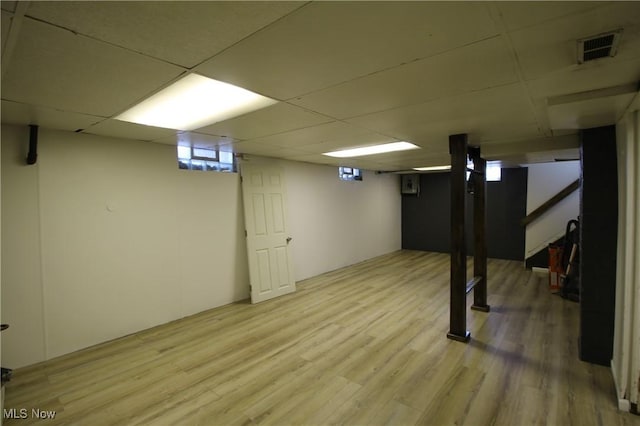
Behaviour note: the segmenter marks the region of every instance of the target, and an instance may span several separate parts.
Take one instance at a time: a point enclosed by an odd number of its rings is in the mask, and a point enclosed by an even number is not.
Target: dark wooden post
[[[473,152],[474,168],[473,178],[474,180],[474,209],[473,213],[474,221],[474,277],[481,277],[474,289],[474,302],[470,309],[486,312],[489,312],[490,307],[487,303],[487,254],[486,231],[486,160],[480,158],[480,148],[475,148]]]
[[[616,135],[615,125],[581,130],[580,135],[581,142],[580,155],[582,172],[581,177],[580,202],[579,273],[578,279],[580,301],[579,356],[581,360],[602,365],[610,365],[613,354],[616,311],[616,266],[617,244],[618,206]]]
[[[449,136],[449,146],[451,157],[451,247],[450,270],[450,330],[447,334],[448,338],[464,342],[469,342],[470,334],[466,329],[466,260],[465,237],[465,210],[467,147],[467,134],[459,134]]]

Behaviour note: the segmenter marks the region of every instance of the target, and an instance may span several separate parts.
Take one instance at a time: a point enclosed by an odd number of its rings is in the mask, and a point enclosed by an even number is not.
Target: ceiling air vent
[[[578,41],[578,63],[582,63],[593,60],[606,57],[611,57],[615,56],[620,37],[622,30],[618,30],[579,40]]]

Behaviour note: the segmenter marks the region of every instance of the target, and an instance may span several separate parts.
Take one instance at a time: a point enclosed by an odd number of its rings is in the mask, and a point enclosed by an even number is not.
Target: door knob
[[[287,237],[286,239],[286,243],[289,244],[290,242],[291,240],[292,242],[292,237]]]

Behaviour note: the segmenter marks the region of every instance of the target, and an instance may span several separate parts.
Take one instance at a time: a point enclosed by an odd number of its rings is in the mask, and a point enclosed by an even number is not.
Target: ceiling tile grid
[[[292,100],[292,103],[335,117],[343,119],[408,105],[416,104],[469,92],[516,82],[517,74],[506,44],[501,37],[497,36],[434,56],[360,78]]]
[[[448,157],[448,135],[467,132],[471,142],[487,147],[494,159],[550,161],[558,154],[576,155],[576,146],[564,144],[565,136],[575,136],[578,129],[614,121],[639,98],[632,91],[617,99],[606,96],[550,107],[549,98],[611,88],[640,81],[640,2],[171,2],[2,2],[2,123],[37,124],[44,127],[162,143],[233,149],[237,152],[332,165],[341,164],[387,170],[439,164]],[[130,124],[111,119],[117,114],[163,88],[190,71],[238,85],[281,101],[273,106],[187,132]],[[620,28],[624,29],[616,56],[577,65],[577,39]],[[421,150],[351,159],[335,159],[321,155],[327,151],[402,140],[418,144]],[[22,25],[11,27],[13,13]]]
[[[288,2],[170,1],[133,1],[128,3],[105,1],[78,1],[62,2],[34,1],[28,11],[28,15],[78,33],[178,65],[189,68],[193,67],[300,7],[304,3]]]
[[[241,154],[250,154],[257,155],[280,158],[290,156],[304,155],[307,153],[291,148],[284,148],[253,141],[240,141],[232,145],[234,152]]]
[[[2,100],[1,106],[2,116],[2,122],[9,124],[31,124],[58,130],[74,131],[87,128],[105,119],[104,118],[85,114],[65,111],[16,102]]]
[[[227,137],[204,134],[190,131],[181,131],[172,135],[154,139],[153,142],[171,145],[188,146],[200,148],[218,149],[227,152],[233,152],[232,144],[240,141],[235,139]]]
[[[0,6],[1,10],[10,12],[14,12],[16,8],[17,2],[18,1],[7,1],[3,0],[0,4]]]
[[[204,127],[198,130],[201,133],[227,136],[239,139],[250,139],[268,136],[325,123],[333,121],[333,119],[284,102],[280,102],[272,106],[235,118]]]
[[[142,125],[113,119],[107,119],[93,125],[84,129],[84,133],[106,136],[117,137],[127,139],[133,139],[145,141],[151,141],[165,137],[170,137],[176,134],[176,130],[162,128]]]
[[[422,104],[390,110],[351,119],[346,121],[426,147],[427,149],[448,144],[448,134],[469,133],[476,141],[489,141],[496,132],[503,136],[505,129],[518,129],[518,137],[527,132],[532,137],[540,137],[535,117],[521,85],[517,83],[465,94]]]
[[[2,99],[105,117],[109,117],[119,112],[183,73],[181,68],[136,54],[41,22],[25,18],[20,33],[20,37],[2,79]]]
[[[471,3],[387,2],[316,2],[301,8],[257,34],[246,39],[198,67],[197,71],[213,78],[224,80],[277,99],[285,100],[405,63],[420,59],[497,35],[495,27],[484,5]],[[464,31],[452,31],[451,28],[464,28]]]
[[[2,44],[1,42],[2,55],[4,55],[6,43],[8,38],[10,28],[12,20],[12,14],[2,10],[1,13],[1,36]]]
[[[621,44],[615,58],[601,60],[610,62],[628,60],[640,57],[640,2],[633,2],[613,3],[550,21],[521,30],[511,32],[510,36],[522,67],[526,79],[531,80],[543,77],[547,74],[569,69],[577,70],[587,68],[577,66],[577,40],[617,29],[624,28]]]
[[[606,5],[609,2],[585,1],[550,1],[544,2],[528,1],[506,1],[494,3],[500,11],[509,31],[517,30],[570,16]]]
[[[386,136],[373,134],[373,132],[354,125],[338,121],[327,123],[261,138],[252,139],[251,141],[257,143],[262,143],[283,148],[288,148],[303,149],[308,146],[320,144],[339,139],[343,140],[337,145],[333,144],[332,147],[347,146],[353,146],[361,144],[363,140],[368,140],[372,138],[385,142],[389,141],[393,139]]]

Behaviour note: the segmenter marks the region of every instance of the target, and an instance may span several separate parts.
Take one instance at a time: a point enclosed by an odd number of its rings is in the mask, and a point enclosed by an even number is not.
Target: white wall
[[[174,146],[40,129],[38,164],[25,166],[28,131],[25,127],[2,126],[2,321],[12,325],[3,335],[3,362],[14,369],[248,297],[248,274],[239,175],[178,170]],[[353,263],[400,248],[400,199],[397,176],[365,174],[363,182],[339,182],[336,168],[282,161],[288,182],[290,227],[297,280]]]
[[[40,129],[38,163],[34,166],[25,166],[23,153],[29,136],[23,128],[3,126],[2,142],[3,204],[2,240],[3,256],[2,321],[12,325],[5,333],[4,363],[15,368],[53,357],[247,297],[248,281],[242,219],[238,212],[240,204],[239,181],[237,174],[199,173],[177,169],[174,147]]]
[[[545,163],[528,165],[527,207],[526,211],[528,215],[574,181],[580,178],[580,165],[579,161]],[[527,226],[525,234],[525,258],[530,257],[553,241],[564,235],[567,222],[578,217],[579,213],[579,191],[575,191],[551,209]]]
[[[626,115],[617,125],[618,177],[618,237],[615,324],[613,358],[611,366],[618,394],[619,408],[628,412],[631,403],[638,404],[639,400],[640,374],[640,259],[640,211],[638,191],[640,191],[640,112],[636,110]]]
[[[401,245],[401,200],[399,176],[390,174],[377,175],[365,170],[362,181],[347,182],[339,180],[337,167],[332,167],[284,161],[289,203],[289,224],[293,239],[292,243],[296,281],[400,249]]]
[[[2,273],[2,323],[9,323],[11,327],[2,333],[2,365],[11,368],[40,361],[45,358],[43,299],[41,274],[40,237],[40,213],[38,195],[39,170],[37,166],[25,166],[29,133],[26,126],[20,128],[3,126],[1,147],[2,173]]]

